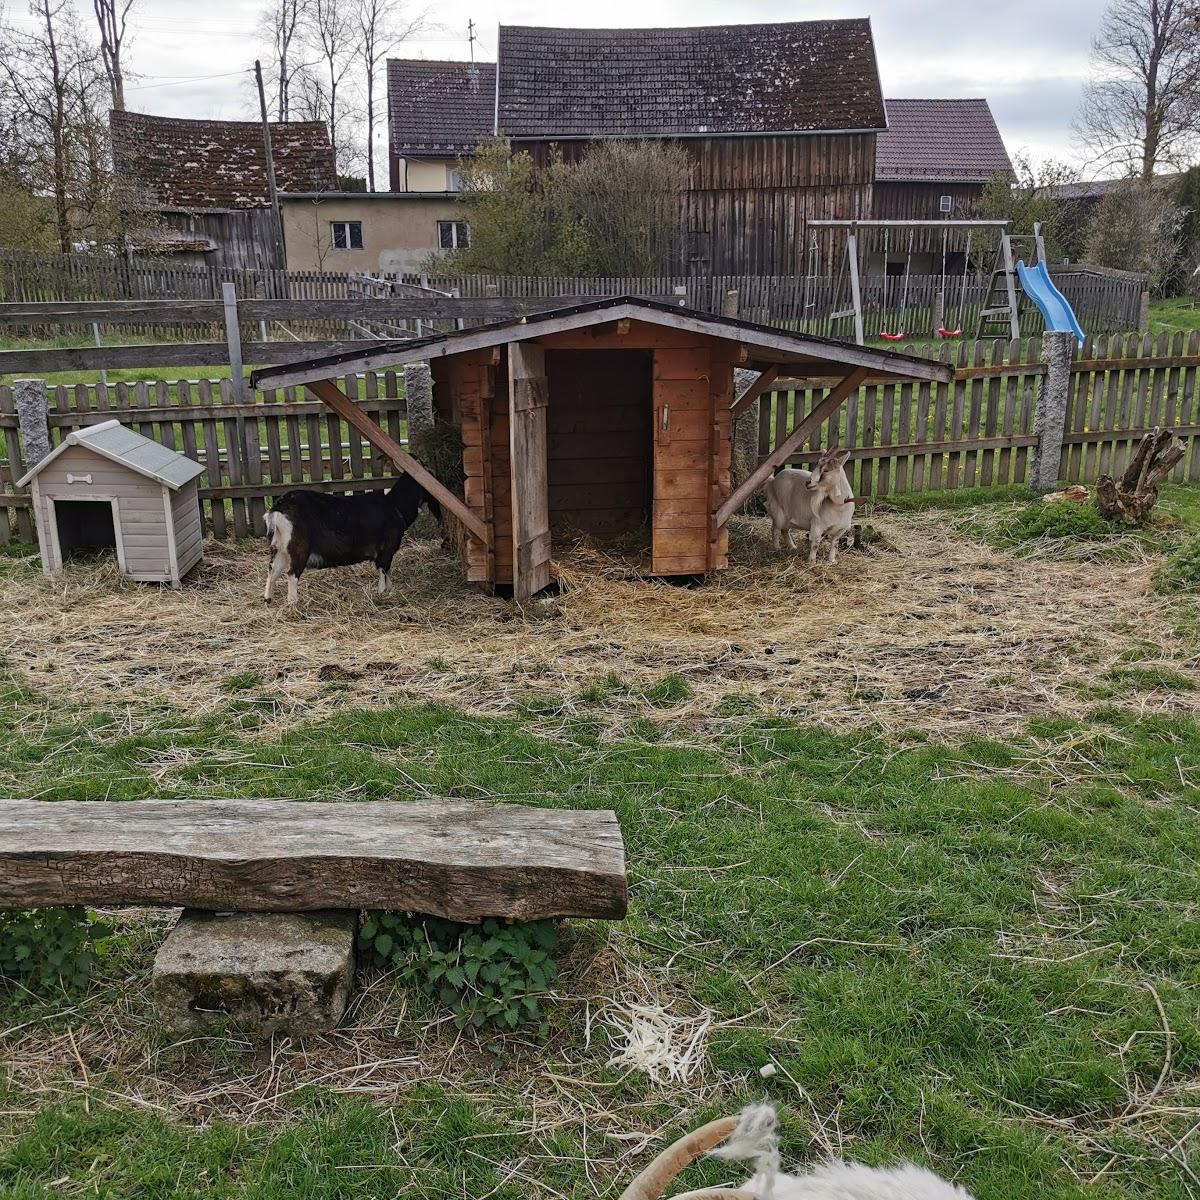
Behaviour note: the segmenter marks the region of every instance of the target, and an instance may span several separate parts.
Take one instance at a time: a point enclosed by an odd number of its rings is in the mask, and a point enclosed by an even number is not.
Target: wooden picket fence
[[[205,465],[199,481],[202,517],[206,532],[219,539],[264,534],[267,501],[295,485],[342,493],[382,488],[394,477],[394,469],[362,437],[320,402],[293,388],[255,393],[256,402],[235,403],[231,380],[179,380],[136,383],[53,385],[47,389],[51,438],[56,445],[72,431],[101,420],[117,419],[150,438]],[[13,482],[24,474],[12,388],[0,386],[0,542],[34,540],[28,495],[14,491]],[[406,413],[401,372],[388,371],[341,377],[340,386],[397,441],[406,444]]]
[[[261,394],[237,404],[229,380],[177,380],[148,383],[56,385],[48,389],[53,440],[86,424],[113,417],[204,464],[200,485],[205,526],[216,538],[262,534],[267,500],[294,485],[344,493],[386,486],[391,468],[357,434],[321,404],[289,389]],[[849,469],[857,497],[1025,483],[1032,451],[1039,384],[1045,372],[1037,339],[1007,343],[902,347],[908,352],[955,363],[957,379],[951,384],[897,383],[863,387],[790,460],[805,465],[834,442],[851,449]],[[1064,481],[1092,483],[1099,474],[1119,474],[1141,436],[1156,426],[1171,426],[1185,443],[1188,452],[1172,474],[1175,481],[1200,481],[1200,333],[1089,339],[1074,361],[1059,474]],[[23,471],[12,388],[0,387],[0,541],[33,541],[28,498],[11,486]],[[791,432],[828,386],[828,380],[784,380],[759,405],[759,451],[764,457]],[[338,382],[398,441],[405,442],[406,424],[400,372],[351,375]]]
[[[1030,455],[1038,439],[1034,432],[1039,381],[1046,371],[1038,339],[989,344],[897,347],[905,352],[956,364],[956,380],[949,384],[885,383],[861,389],[788,460],[795,465],[808,465],[833,443],[852,450],[848,470],[857,497],[878,497],[909,492],[1026,483]],[[1122,472],[1139,438],[1156,426],[1171,426],[1185,443],[1188,451],[1171,476],[1175,481],[1200,480],[1200,403],[1196,378],[1200,360],[1200,332],[1089,338],[1073,362],[1060,474],[1065,481],[1091,483],[1100,475]],[[785,439],[821,397],[827,384],[796,380],[764,397],[760,406],[759,453],[763,458]]]
[[[64,255],[0,248],[0,302],[23,304],[107,300],[217,300],[225,283],[233,283],[242,300],[350,300],[388,288],[388,295],[410,297],[418,288],[473,299],[542,299],[623,295],[672,297],[699,311],[723,313],[731,292],[737,292],[737,314],[746,320],[828,336],[853,338],[853,323],[832,314],[849,306],[848,280],[837,273],[769,276],[683,275],[648,277],[599,277],[395,274],[369,277],[354,273],[240,269],[182,265],[163,259],[94,255]],[[941,294],[944,321],[972,335],[986,291],[986,277],[956,274],[903,277],[867,273],[862,280],[864,320],[868,339],[884,331],[932,337]],[[1052,267],[1053,276],[1085,328],[1097,333],[1137,330],[1145,279],[1132,274],[1076,265]],[[1022,334],[1033,335],[1041,320],[1032,304],[1024,303],[1021,314]]]

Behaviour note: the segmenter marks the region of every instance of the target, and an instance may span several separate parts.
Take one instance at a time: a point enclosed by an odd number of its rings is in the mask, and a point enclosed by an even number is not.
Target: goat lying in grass
[[[745,1108],[739,1117],[714,1121],[680,1139],[656,1158],[621,1195],[620,1200],[660,1200],[668,1186],[683,1169],[703,1153],[729,1160],[753,1163],[757,1174],[740,1188],[708,1188],[679,1194],[674,1200],[973,1200],[966,1191],[919,1167],[904,1163],[891,1168],[875,1168],[832,1160],[803,1175],[780,1174],[776,1114],[771,1105],[756,1105]]]
[[[292,490],[280,497],[266,517],[270,563],[263,600],[271,602],[275,582],[287,575],[289,606],[297,603],[299,578],[306,568],[325,568],[374,561],[378,572],[378,591],[381,595],[389,589],[391,565],[406,529],[414,522],[421,504],[426,504],[435,517],[440,516],[440,504],[406,473],[386,493],[374,492],[342,497],[302,489]]]
[[[793,530],[806,529],[808,538],[808,561],[814,564],[822,539],[829,537],[829,563],[836,563],[838,541],[852,531],[855,498],[844,466],[849,457],[849,451],[840,451],[835,447],[824,453],[812,471],[788,468],[778,473],[765,484],[766,510],[772,521],[772,537],[775,548],[780,550],[785,533],[789,548],[794,549]]]

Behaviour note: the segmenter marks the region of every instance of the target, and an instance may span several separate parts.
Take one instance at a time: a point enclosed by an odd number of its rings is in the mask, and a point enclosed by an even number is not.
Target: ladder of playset
[[[1002,232],[997,250],[995,262],[981,308],[977,330],[977,339],[1020,339],[1020,299],[1017,288],[1016,263],[1013,251],[1013,243],[1031,243],[1036,262],[1044,261],[1044,243],[1038,222],[1032,235],[1015,235]]]

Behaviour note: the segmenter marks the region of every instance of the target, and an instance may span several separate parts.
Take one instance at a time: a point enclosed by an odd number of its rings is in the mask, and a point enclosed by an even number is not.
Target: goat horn
[[[728,1117],[712,1121],[682,1137],[659,1154],[631,1183],[618,1200],[660,1200],[668,1184],[684,1169],[702,1154],[729,1137],[737,1125],[737,1117]]]

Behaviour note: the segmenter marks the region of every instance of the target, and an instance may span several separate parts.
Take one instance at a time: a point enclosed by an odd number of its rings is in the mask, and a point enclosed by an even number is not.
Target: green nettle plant
[[[558,942],[553,921],[508,925],[491,918],[476,926],[429,916],[377,912],[370,914],[360,929],[360,948],[378,966],[395,969],[401,979],[452,1010],[456,1027],[512,1029],[537,1022],[542,1037],[548,1028],[540,1018],[539,999],[556,976],[557,968],[552,956]]]
[[[112,927],[107,923],[90,917],[85,908],[71,907],[0,911],[0,974],[35,990],[52,990],[79,991],[86,987],[97,953]]]

